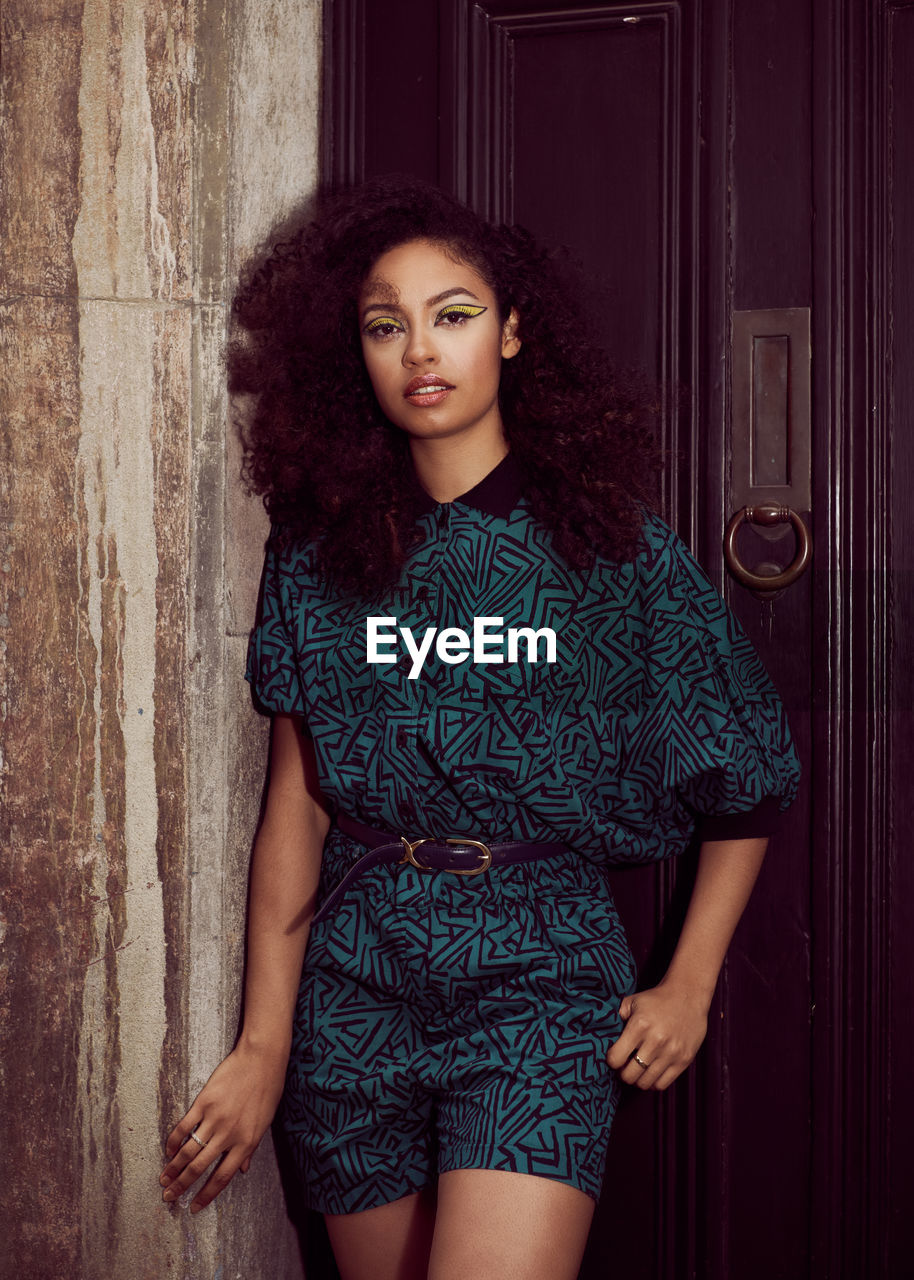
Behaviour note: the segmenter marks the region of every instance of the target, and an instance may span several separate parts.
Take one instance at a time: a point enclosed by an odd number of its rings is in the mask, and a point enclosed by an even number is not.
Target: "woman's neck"
[[[507,441],[501,435],[481,445],[478,440],[469,442],[459,437],[436,439],[410,439],[410,448],[416,476],[427,493],[438,503],[449,502],[471,489],[493,470],[509,451]]]

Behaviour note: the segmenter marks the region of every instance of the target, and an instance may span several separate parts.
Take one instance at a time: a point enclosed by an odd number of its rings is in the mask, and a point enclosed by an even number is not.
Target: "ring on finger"
[[[635,1062],[643,1069],[647,1069],[650,1065],[650,1064],[643,1061],[637,1052],[632,1055]]]
[[[193,1131],[187,1136],[191,1139],[202,1149],[207,1145],[207,1142],[198,1137],[195,1131]]]

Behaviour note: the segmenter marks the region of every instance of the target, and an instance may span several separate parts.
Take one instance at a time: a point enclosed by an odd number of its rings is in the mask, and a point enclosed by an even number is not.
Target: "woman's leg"
[[[476,1280],[576,1280],[595,1206],[591,1197],[566,1183],[540,1177],[504,1171],[467,1169],[444,1172],[439,1178],[437,1215],[433,1188],[379,1207],[350,1214],[324,1216],[342,1280],[464,1280],[469,1276]]]
[[[506,1171],[480,1169],[460,1169],[443,1173],[439,1179],[437,1216],[428,1273],[429,1280],[520,1280],[575,1280],[578,1274],[595,1206],[594,1199],[570,1184],[547,1178]]]
[[[336,1261],[342,1280],[426,1280],[435,1221],[435,1190],[431,1187],[378,1207],[347,1214],[325,1214],[325,1221]]]

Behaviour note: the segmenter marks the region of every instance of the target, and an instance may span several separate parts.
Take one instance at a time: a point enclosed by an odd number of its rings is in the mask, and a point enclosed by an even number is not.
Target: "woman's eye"
[[[373,337],[388,337],[397,332],[402,332],[402,326],[399,321],[391,317],[381,316],[374,319],[364,326],[363,332]]]
[[[468,304],[453,304],[441,310],[436,319],[436,324],[442,324],[446,323],[448,327],[457,327],[468,319],[479,315],[486,311],[487,307]]]

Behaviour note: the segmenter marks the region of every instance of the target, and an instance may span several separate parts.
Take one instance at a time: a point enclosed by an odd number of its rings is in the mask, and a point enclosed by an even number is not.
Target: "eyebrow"
[[[395,299],[399,296],[398,292],[385,282],[381,281],[372,281],[370,285],[370,291],[376,293],[384,293],[388,294],[389,301],[368,304],[363,310],[363,316],[374,310],[384,311],[401,309]],[[458,286],[447,289],[428,299],[425,306],[432,307],[452,296],[463,295],[479,301],[478,297],[470,290],[462,286]]]

